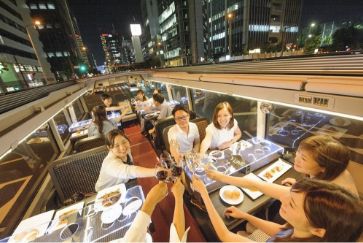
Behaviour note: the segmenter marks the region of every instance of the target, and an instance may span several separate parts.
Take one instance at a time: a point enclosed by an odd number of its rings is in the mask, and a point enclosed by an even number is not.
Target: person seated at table
[[[93,107],[92,112],[92,118],[93,116],[92,122],[89,127],[88,130],[88,137],[95,136],[106,136],[107,133],[114,129],[117,129],[117,124],[119,121],[119,119],[108,119],[106,114],[106,110],[104,106],[100,105],[101,106],[97,106]]]
[[[353,179],[347,168],[350,160],[349,149],[338,141],[329,136],[321,135],[316,135],[304,139],[300,144],[297,150],[294,165],[295,170],[309,177],[330,182],[338,185],[346,189],[358,197],[359,195]],[[282,196],[288,193],[289,187],[272,183],[254,180],[249,178],[228,176],[213,170],[207,169],[206,172],[208,177],[228,184],[232,184],[240,187],[244,187],[258,190],[271,197],[278,199]],[[290,178],[288,178],[282,181],[282,184],[293,184],[297,180]]]
[[[122,183],[127,183],[130,179],[146,177],[154,177],[159,169],[157,168],[147,168],[133,165],[131,153],[129,140],[123,133],[123,132],[117,129],[114,129],[109,132],[106,137],[106,144],[109,151],[108,155],[104,159],[101,167],[100,174],[96,183],[95,190],[99,191],[105,188]]]
[[[101,96],[101,99],[106,109],[107,116],[108,115],[112,114],[113,111],[117,111],[121,112],[121,116],[126,114],[123,114],[122,107],[121,107],[113,102],[112,98],[109,94],[105,93],[104,92]]]
[[[188,121],[190,120],[189,110],[184,106],[180,105],[176,105],[172,111],[176,124],[168,130],[168,139],[170,146],[170,151],[171,155],[175,158],[175,160],[179,161],[181,154],[189,152],[193,150],[197,152],[199,151],[200,143],[200,137],[198,128],[196,124]]]
[[[165,182],[159,182],[159,184],[155,185],[149,192],[146,197],[145,201],[141,209],[137,214],[133,222],[123,238],[122,237],[121,242],[145,242],[145,239],[149,224],[151,223],[151,216],[156,206],[161,200],[165,198],[168,193],[168,188]],[[175,199],[175,205],[174,210],[173,221],[170,228],[170,235],[169,242],[186,242],[189,229],[185,230],[185,221],[183,201],[183,195],[185,189],[179,178],[173,185],[171,189]]]
[[[158,94],[153,94],[153,101],[154,105],[158,111],[160,111],[159,116],[158,114],[157,120],[165,119],[166,118],[172,114],[172,110],[165,100],[165,99],[162,95],[157,93]],[[152,122],[153,129],[148,129],[149,133],[149,134],[153,134],[155,131],[155,122]]]
[[[144,91],[140,89],[140,90],[137,91],[135,99],[136,101],[136,110],[139,111],[151,109],[152,102],[150,102],[148,98],[145,95]]]
[[[283,225],[261,219],[240,210],[234,207],[230,207],[225,210],[225,217],[243,218],[270,236],[265,242],[285,241],[287,242],[296,241],[304,242],[311,241],[322,241],[326,242],[333,241],[338,241],[342,242],[351,241],[356,241],[359,237],[363,229],[363,207],[361,202],[353,195],[342,187],[324,181],[306,178],[295,183],[290,190],[290,192],[279,199],[282,204],[280,210],[280,214],[287,223]],[[209,217],[216,232],[220,240],[226,242],[238,241],[239,242],[251,242],[251,240],[241,235],[229,231],[214,206],[209,196],[207,189],[201,180],[194,176],[192,184],[194,189],[200,193],[206,207]]]
[[[215,108],[212,120],[212,123],[207,126],[206,130],[206,134],[201,144],[200,154],[205,154],[208,149],[218,149],[220,150],[228,148],[234,143],[238,141],[241,137],[241,131],[238,125],[238,122],[234,119],[233,112],[232,108],[228,102],[220,102]]]

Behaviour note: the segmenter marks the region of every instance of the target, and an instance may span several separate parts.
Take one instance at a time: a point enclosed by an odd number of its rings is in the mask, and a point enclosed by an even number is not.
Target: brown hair
[[[227,129],[231,129],[234,125],[234,121],[233,110],[231,106],[228,102],[220,102],[215,108],[212,120],[214,125],[217,129],[222,129],[217,119],[218,119],[218,114],[220,110],[225,109],[230,113],[231,117],[231,118],[227,126]]]
[[[93,107],[92,112],[94,119],[93,123],[94,122],[97,125],[99,133],[102,135],[103,127],[103,121],[108,121],[106,113],[106,110],[104,106],[100,105],[101,106],[97,106]]]
[[[322,238],[315,236],[306,239],[298,238],[292,238],[292,235],[282,238],[276,238],[276,241],[298,241],[347,242],[347,241],[352,242],[357,240],[362,232],[363,228],[363,210],[362,203],[352,194],[340,186],[324,181],[306,178],[298,182],[293,185],[291,191],[305,194],[304,201],[304,212],[311,226],[317,228],[322,228],[326,230],[324,235]]]
[[[136,95],[141,94],[142,94],[143,98],[142,97],[143,100],[141,101],[146,101],[147,99],[143,90],[138,90],[136,94]]]
[[[130,144],[130,142],[126,135],[125,135],[123,131],[117,129],[113,129],[107,134],[106,139],[106,144],[109,149],[113,148],[114,147],[115,139],[118,135],[122,136],[122,137],[124,140],[124,142]]]
[[[324,168],[325,170],[316,176],[317,179],[326,180],[333,180],[338,176],[347,168],[350,158],[349,153],[349,149],[339,142],[330,136],[318,135],[316,136],[312,136],[305,139],[301,142],[298,149],[301,149],[307,151],[311,154],[313,158],[319,165],[319,166]]]

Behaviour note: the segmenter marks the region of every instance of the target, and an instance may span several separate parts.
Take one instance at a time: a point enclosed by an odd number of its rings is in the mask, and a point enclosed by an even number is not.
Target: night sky
[[[111,32],[113,28],[112,23],[116,30],[127,37],[131,35],[130,31],[129,24],[134,21],[141,24],[140,0],[68,0],[71,10],[77,19],[84,43],[88,47],[90,52],[94,54],[98,65],[102,65],[104,61],[104,55],[99,37],[100,33]],[[303,28],[312,22],[323,22],[347,20],[356,20],[360,17],[362,21],[363,5],[363,0],[303,0],[304,2],[301,23]]]

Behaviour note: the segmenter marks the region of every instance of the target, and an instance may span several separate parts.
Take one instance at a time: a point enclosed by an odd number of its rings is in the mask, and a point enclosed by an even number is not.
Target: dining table
[[[54,210],[44,213],[48,219],[52,216],[52,220],[43,220],[39,221],[34,215],[35,221],[31,218],[24,220],[32,223],[21,223],[24,227],[15,230],[13,235],[8,242],[16,242],[24,240],[28,241],[45,242],[107,242],[122,238],[130,227],[142,205],[145,200],[144,194],[140,184],[126,190],[124,200],[120,201],[113,209],[101,210],[97,205],[95,196],[58,210]],[[122,213],[118,216],[117,208],[122,209]],[[41,226],[37,224],[37,221],[41,222]],[[118,218],[112,218],[117,214]]]

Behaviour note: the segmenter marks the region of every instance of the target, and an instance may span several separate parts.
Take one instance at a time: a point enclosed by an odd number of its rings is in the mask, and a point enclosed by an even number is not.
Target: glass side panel
[[[54,118],[54,120],[57,126],[57,129],[61,137],[63,142],[65,143],[68,139],[70,134],[69,133],[69,123],[68,123],[66,118],[64,112],[59,112]]]
[[[0,227],[3,231],[0,231],[0,239],[10,234],[15,226],[22,217],[29,204],[33,199],[34,194],[37,190],[40,181],[46,174],[46,167],[49,162],[54,160],[59,155],[59,151],[56,145],[48,124],[46,124],[36,131],[25,141],[20,144],[11,152],[0,160],[0,166]]]
[[[319,134],[332,136],[347,146],[348,146],[351,152],[351,159],[356,162],[363,164],[363,122],[361,121],[314,112],[289,108],[276,105],[273,111],[268,115],[267,122],[267,129],[266,138],[277,143],[295,150],[303,139],[313,135],[319,135]]]
[[[78,100],[77,100],[71,105],[73,105],[74,111],[76,115],[78,121],[79,120],[80,120],[83,116],[85,112],[82,106],[80,101]]]
[[[247,139],[256,136],[257,120],[257,102],[255,101],[232,96],[200,90],[192,89],[192,101],[193,109],[199,117],[204,117],[211,121],[214,113],[214,109],[218,103],[226,101],[230,103],[233,109],[235,119],[237,120],[243,135],[242,138]]]
[[[171,86],[171,93],[172,91],[173,100],[175,100],[179,102],[184,105],[188,105],[187,91],[185,87],[177,86]]]

